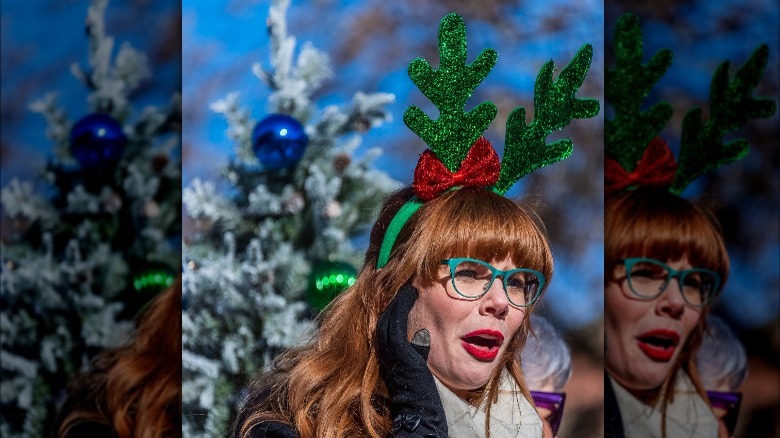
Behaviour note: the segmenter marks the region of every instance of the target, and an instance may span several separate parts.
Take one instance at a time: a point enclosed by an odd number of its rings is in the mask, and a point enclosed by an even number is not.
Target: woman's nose
[[[666,314],[676,319],[681,317],[685,310],[685,304],[680,287],[679,279],[675,277],[669,281],[661,295],[658,299],[657,312],[662,314]]]
[[[481,301],[481,307],[484,313],[492,315],[501,319],[505,317],[509,310],[510,303],[504,290],[503,283],[500,278],[496,278],[491,285],[489,289],[480,301]]]

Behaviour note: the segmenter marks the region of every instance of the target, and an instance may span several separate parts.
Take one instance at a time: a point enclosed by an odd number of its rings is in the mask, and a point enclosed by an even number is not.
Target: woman
[[[136,333],[126,345],[103,352],[93,360],[90,372],[75,379],[71,385],[66,399],[59,411],[54,430],[58,437],[80,437],[157,438],[181,436],[181,314],[182,296],[181,275],[175,283],[152,300],[140,320]]]
[[[373,228],[364,265],[355,283],[328,306],[319,318],[319,334],[309,344],[281,355],[272,373],[260,379],[238,417],[234,437],[382,437],[392,435],[399,437],[542,437],[542,425],[522,376],[519,354],[529,330],[529,318],[553,272],[552,255],[541,224],[530,210],[502,196],[521,177],[543,166],[565,159],[571,154],[572,142],[564,139],[547,146],[546,137],[575,118],[593,117],[599,110],[598,101],[574,97],[590,65],[592,47],[584,45],[554,82],[552,60],[542,66],[535,89],[536,102],[545,105],[528,128],[523,107],[516,108],[508,118],[503,160],[482,135],[498,111],[493,103],[484,102],[466,113],[465,106],[475,87],[486,77],[498,57],[492,49],[483,50],[474,62],[467,66],[465,23],[456,13],[443,17],[439,31],[440,69],[419,58],[410,63],[409,75],[443,115],[435,122],[418,107],[407,108],[404,122],[429,145],[416,166],[412,187],[396,193],[385,204]]]
[[[704,122],[699,108],[690,110],[683,119],[677,158],[659,135],[673,113],[672,104],[660,101],[651,106],[644,100],[672,63],[672,52],[666,49],[659,50],[644,64],[642,33],[638,18],[628,12],[618,19],[615,34],[615,68],[609,68],[605,78],[606,97],[613,106],[614,118],[605,122],[605,311],[605,435],[613,437],[717,437],[719,427],[697,370],[696,355],[706,329],[706,316],[729,274],[729,260],[719,223],[710,213],[679,196],[698,176],[748,155],[748,140],[731,135],[751,118],[770,117],[775,111],[774,101],[753,95],[764,73],[769,53],[767,45],[760,45],[731,80],[726,61],[713,74],[708,114]]]
[[[261,379],[239,415],[234,437],[287,436],[316,437],[353,436],[505,436],[541,436],[541,425],[522,377],[519,355],[529,329],[529,315],[552,274],[552,256],[541,225],[533,213],[517,203],[482,188],[468,187],[450,191],[424,204],[409,220],[397,238],[387,265],[377,270],[377,257],[389,222],[412,193],[406,189],[388,199],[373,230],[365,264],[354,286],[342,293],[322,315],[317,338],[307,345],[280,356],[275,371]],[[488,265],[503,272],[523,269],[497,278]],[[483,293],[471,287],[474,282],[489,286]]]
[[[569,347],[553,325],[542,316],[534,315],[531,319],[531,325],[533,329],[533,334],[528,340],[521,353],[524,375],[528,385],[532,390],[554,392],[562,390],[572,375],[571,356]]]
[[[718,224],[710,214],[686,200],[669,192],[668,187],[641,187],[607,196],[605,206],[605,367],[607,375],[605,417],[607,436],[665,436],[714,437],[718,435],[718,424],[709,404],[696,367],[696,352],[702,340],[710,305],[729,275],[729,261]]]

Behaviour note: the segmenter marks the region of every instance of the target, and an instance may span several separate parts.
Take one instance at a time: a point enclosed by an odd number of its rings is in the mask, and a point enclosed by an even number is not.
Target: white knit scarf
[[[680,370],[677,374],[676,379],[674,400],[666,409],[666,436],[670,438],[684,437],[689,438],[712,438],[718,436],[718,422],[709,406],[700,396],[684,371]],[[634,397],[610,377],[611,383],[619,406],[626,437],[661,437],[662,415],[660,405],[654,406],[649,406]]]
[[[542,422],[534,407],[525,399],[514,381],[507,372],[502,375],[497,403],[491,406],[490,425],[490,438],[542,438]],[[486,403],[479,407],[474,407],[456,395],[435,378],[437,389],[443,405],[446,416],[450,438],[482,438],[486,436],[485,431]]]

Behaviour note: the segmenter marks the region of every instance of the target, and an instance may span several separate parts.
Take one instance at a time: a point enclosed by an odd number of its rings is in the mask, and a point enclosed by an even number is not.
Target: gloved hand
[[[433,376],[427,365],[427,359],[430,348],[430,333],[424,329],[417,332],[410,343],[407,339],[408,316],[417,298],[418,290],[410,285],[405,285],[396,295],[378,321],[376,331],[380,372],[390,395],[390,410],[393,417],[393,431],[396,437],[427,437],[446,438],[448,434],[446,418]]]

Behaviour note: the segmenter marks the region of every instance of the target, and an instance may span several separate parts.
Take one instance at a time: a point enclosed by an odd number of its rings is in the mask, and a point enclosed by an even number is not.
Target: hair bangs
[[[435,278],[444,259],[458,257],[468,257],[480,259],[490,263],[510,258],[516,267],[530,268],[542,272],[549,282],[552,272],[552,256],[540,220],[513,201],[497,194],[483,189],[464,188],[444,194],[438,199],[429,203],[419,224],[415,226],[417,236],[411,236],[411,242],[416,242],[422,253],[418,274],[428,279]]]

